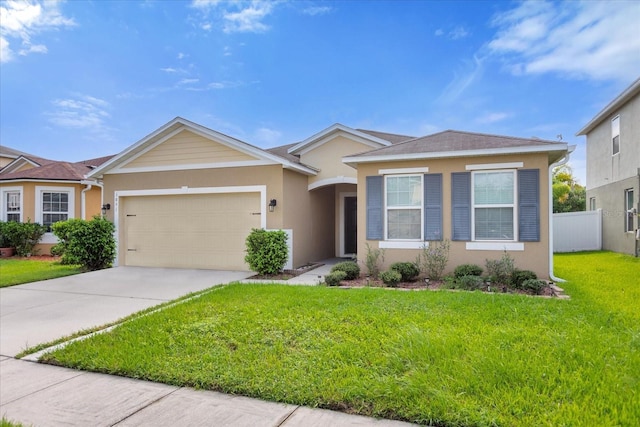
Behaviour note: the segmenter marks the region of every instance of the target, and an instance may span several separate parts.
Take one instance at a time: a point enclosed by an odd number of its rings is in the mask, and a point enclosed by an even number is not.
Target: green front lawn
[[[412,292],[382,289],[351,289],[235,284],[220,288],[189,301],[127,323],[106,334],[98,335],[44,356],[43,361],[67,366],[284,402],[442,426],[497,425],[637,425],[640,421],[640,313],[638,300],[640,265],[637,259],[609,253],[558,255],[556,273],[573,281],[564,285],[571,301],[514,295],[439,291]]]
[[[0,261],[0,288],[10,286],[38,281],[61,277],[80,273],[82,271],[79,266],[61,265],[60,263],[49,260],[14,258],[2,258]]]

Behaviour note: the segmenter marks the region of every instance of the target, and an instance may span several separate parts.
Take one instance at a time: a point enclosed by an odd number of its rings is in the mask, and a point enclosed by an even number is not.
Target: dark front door
[[[357,254],[357,197],[344,197],[344,248],[345,254]]]

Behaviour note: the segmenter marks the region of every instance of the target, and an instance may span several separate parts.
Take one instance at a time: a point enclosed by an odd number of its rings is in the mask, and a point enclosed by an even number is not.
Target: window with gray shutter
[[[443,239],[442,224],[443,224],[442,217],[442,174],[424,174],[424,240],[429,241],[437,241]]]
[[[540,241],[540,210],[539,169],[522,169],[518,171],[518,213],[519,241]]]
[[[383,176],[368,176],[366,179],[366,238],[369,240],[382,240],[384,232],[383,221]]]
[[[451,186],[452,190],[452,240],[457,241],[471,241],[471,172],[456,172],[451,175],[452,182]]]

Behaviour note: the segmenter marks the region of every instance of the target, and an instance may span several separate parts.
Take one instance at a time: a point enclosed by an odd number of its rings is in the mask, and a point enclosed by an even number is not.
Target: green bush
[[[421,256],[417,259],[423,271],[428,278],[434,280],[440,280],[448,262],[450,244],[449,240],[446,239],[440,242],[432,241],[423,247]]]
[[[510,282],[513,287],[517,289],[523,289],[523,283],[528,280],[537,279],[537,276],[535,272],[528,270],[523,270],[515,269],[512,274]]]
[[[462,276],[455,279],[455,289],[474,290],[478,290],[484,288],[484,280],[480,276],[474,275],[468,275],[466,276]]]
[[[82,265],[85,269],[93,271],[110,267],[115,257],[116,251],[116,244],[114,236],[115,227],[113,223],[98,215],[91,220],[74,219],[54,224],[52,228],[54,233],[62,240],[61,245],[57,245],[55,252],[61,255],[69,263]]]
[[[67,250],[68,249],[72,236],[71,238],[73,232],[83,226],[86,221],[79,219],[68,219],[70,220],[56,222],[52,226],[52,231],[58,239],[59,241],[56,245],[51,248],[51,255],[61,256],[60,263],[66,265],[77,265],[82,264],[81,260],[73,255],[75,254]]]
[[[493,283],[504,285],[510,285],[512,275],[515,270],[514,261],[508,253],[505,250],[500,260],[486,260],[485,267],[490,280]]]
[[[454,270],[454,278],[458,278],[466,276],[481,276],[483,272],[482,267],[474,264],[464,264],[457,266]]]
[[[366,252],[365,259],[366,260],[362,261],[366,268],[370,277],[376,279],[379,277],[381,264],[384,263],[384,256],[385,250],[377,248],[373,250],[367,242],[366,247]]]
[[[9,247],[14,247],[15,251],[18,256],[26,256],[35,254],[34,248],[38,243],[46,231],[46,227],[28,220],[28,222],[24,223],[14,221],[4,222],[0,230],[2,234],[3,243]]]
[[[325,283],[329,286],[339,286],[342,280],[346,280],[347,274],[345,271],[341,271],[339,270],[337,271],[333,271],[325,276],[324,281],[325,279]]]
[[[397,272],[401,274],[401,280],[406,282],[407,281],[413,281],[420,274],[420,270],[418,266],[414,263],[410,262],[396,262],[391,265],[389,269]]]
[[[380,274],[380,277],[385,285],[392,287],[396,287],[399,282],[401,281],[402,277],[400,273],[391,269]]]
[[[245,261],[249,266],[251,270],[263,275],[268,274],[276,274],[281,272],[288,258],[287,235],[283,230],[275,230],[253,229],[246,240],[246,252]]]
[[[346,261],[335,264],[332,268],[330,272],[342,271],[346,273],[346,280],[353,280],[358,278],[360,274],[360,268],[356,262],[352,261]]]
[[[537,279],[527,279],[522,282],[520,289],[530,292],[537,295],[541,293],[541,291],[548,285],[545,281]]]

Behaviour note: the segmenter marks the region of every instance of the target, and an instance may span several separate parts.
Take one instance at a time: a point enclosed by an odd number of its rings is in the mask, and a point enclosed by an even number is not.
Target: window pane
[[[613,145],[612,150],[613,150],[613,154],[617,154],[619,152],[620,134],[620,117],[618,116],[611,120],[611,133]]]
[[[422,193],[421,176],[408,176],[406,177],[387,177],[387,206],[420,206],[422,202]]]
[[[421,239],[421,211],[418,209],[408,209],[396,210],[390,209],[388,212],[388,239]]]
[[[513,204],[514,198],[514,173],[510,171],[508,172],[475,173],[474,178],[474,203],[483,205],[492,204]]]
[[[634,231],[634,220],[635,214],[632,212],[628,212],[633,209],[633,201],[634,197],[633,190],[625,190],[625,200],[626,222],[625,231],[632,232]]]
[[[475,208],[475,235],[477,240],[513,240],[514,236],[513,223],[513,208]]]

